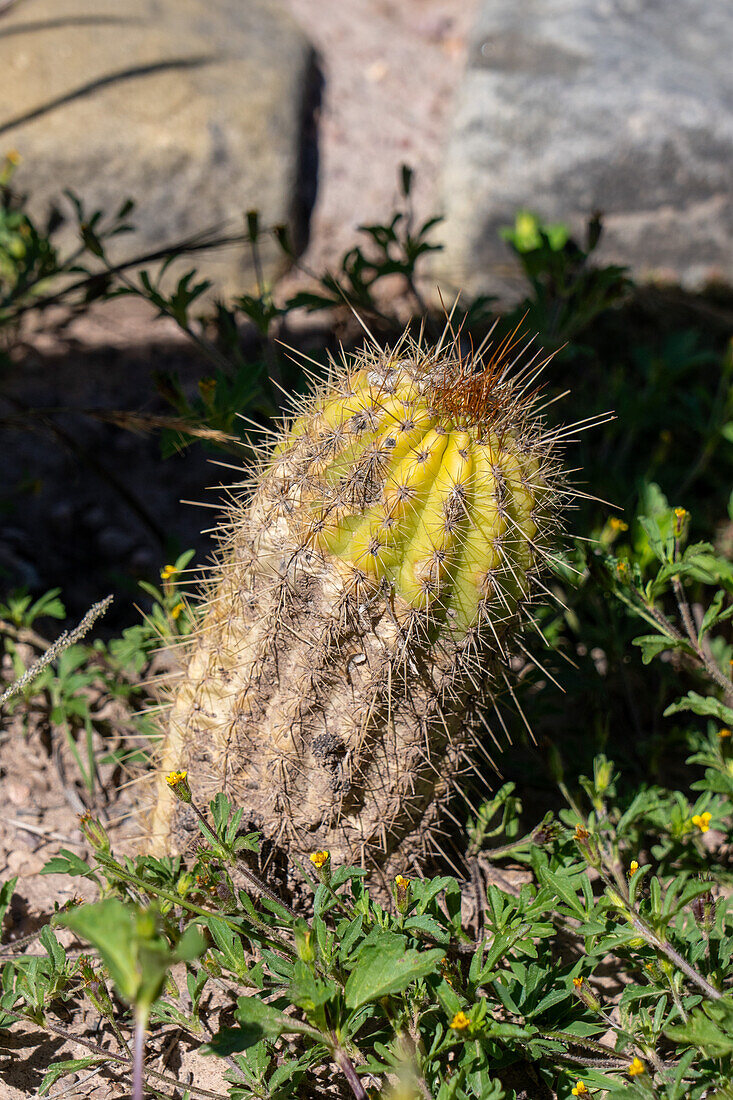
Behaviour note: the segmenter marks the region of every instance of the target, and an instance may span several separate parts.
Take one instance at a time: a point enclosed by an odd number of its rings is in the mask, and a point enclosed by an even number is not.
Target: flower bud
[[[109,854],[111,849],[110,839],[106,830],[98,820],[92,817],[88,812],[79,817],[79,826],[86,839],[95,852],[103,854]]]
[[[79,969],[85,984],[85,992],[100,1015],[110,1018],[114,1015],[114,1009],[105,982],[99,973],[95,971],[88,957],[82,956],[79,960]]]
[[[542,846],[551,846],[557,838],[558,834],[558,825],[548,816],[534,832],[532,835],[532,841],[535,845]]]
[[[601,1010],[601,1002],[593,990],[588,984],[583,976],[573,978],[574,992],[578,997],[591,1011],[598,1012]]]
[[[715,924],[717,903],[711,891],[709,890],[704,893],[694,898],[691,904],[691,909],[696,923],[700,930],[707,935],[711,932]]]
[[[684,508],[678,507],[674,509],[674,533],[676,539],[681,539],[686,536],[689,525],[690,515]]]
[[[398,875],[394,881],[394,896],[397,909],[400,914],[404,915],[409,907],[411,890],[410,889],[410,881],[402,875]]]
[[[590,866],[598,868],[601,862],[598,848],[590,833],[584,826],[579,823],[576,827],[575,833],[573,838],[578,846],[582,854]]]
[[[202,957],[201,964],[204,970],[213,977],[217,978],[221,977],[223,972],[222,969],[214,955],[208,953]]]
[[[196,881],[192,872],[186,871],[179,876],[176,886],[176,891],[181,898],[185,898],[195,889]]]

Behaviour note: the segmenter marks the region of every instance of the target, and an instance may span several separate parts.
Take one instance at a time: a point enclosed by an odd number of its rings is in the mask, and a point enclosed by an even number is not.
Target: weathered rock
[[[113,253],[116,258],[151,250],[217,225],[235,233],[244,230],[243,212],[257,208],[264,224],[289,223],[296,239],[304,243],[314,170],[308,136],[315,77],[312,49],[294,23],[272,3],[254,0],[28,0],[9,9],[0,19],[0,150],[15,148],[23,158],[14,182],[31,196],[31,212],[42,219],[64,188],[76,191],[90,208],[114,212],[128,195],[138,202],[133,220],[139,232],[117,239]],[[249,248],[239,244],[195,257],[198,270],[215,281],[217,293],[243,292],[253,281]],[[268,241],[262,245],[265,273],[272,278],[282,263],[282,253]]]
[[[630,265],[636,276],[670,278],[692,289],[712,278],[733,279],[733,189],[730,182],[733,159],[733,5],[721,0],[542,0],[485,0],[470,45],[467,69],[459,93],[442,179],[445,252],[436,258],[437,272],[444,281],[471,291],[507,291],[512,269],[510,253],[498,236],[499,227],[512,223],[517,209],[530,208],[546,221],[565,221],[578,231],[595,208],[606,213],[606,232],[599,257]]]

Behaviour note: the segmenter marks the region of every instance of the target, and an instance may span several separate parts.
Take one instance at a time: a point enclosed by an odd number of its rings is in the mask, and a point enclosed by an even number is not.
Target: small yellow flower
[[[718,735],[721,740],[731,738],[731,730],[728,728],[724,728],[719,731]]]
[[[574,985],[576,989],[580,989],[582,987],[584,980],[584,976],[579,976],[572,979]]]
[[[610,518],[609,523],[612,530],[617,533],[628,531],[628,524],[616,516]]]
[[[645,1067],[642,1061],[637,1057],[634,1058],[629,1067],[627,1073],[632,1077],[639,1076],[645,1073]]]
[[[702,833],[706,833],[709,829],[712,816],[710,812],[706,811],[701,814],[697,814],[692,817],[692,824],[696,826]]]
[[[674,533],[676,537],[680,537],[686,530],[690,515],[684,508],[678,507],[674,509],[675,523]]]
[[[311,854],[309,858],[318,871],[327,863],[330,858],[330,852],[327,850],[320,850]]]
[[[464,1030],[470,1026],[470,1018],[462,1011],[455,1014],[451,1022],[450,1027],[456,1030]]]
[[[178,618],[184,609],[184,605],[181,601],[172,609],[171,614],[171,618],[175,620]]]
[[[171,791],[178,799],[186,804],[190,804],[192,800],[192,795],[187,776],[188,774],[186,770],[180,771],[172,771],[166,777],[166,781]]]
[[[628,564],[624,561],[619,561],[616,566],[617,574],[621,577],[625,577],[628,571]]]
[[[160,575],[162,580],[165,581],[169,579],[177,573],[176,567],[168,563],[161,571]]]
[[[589,1091],[586,1086],[582,1080],[578,1080],[572,1091],[572,1096],[584,1096],[589,1095]]]
[[[589,839],[590,833],[581,824],[577,824],[574,836],[574,840],[579,841],[583,841]]]
[[[630,864],[629,870],[631,875],[635,874],[635,872],[639,869],[639,865],[636,860],[632,860]]]
[[[398,875],[395,879],[395,884],[398,888],[403,889],[407,889],[410,883],[408,879],[401,875]]]

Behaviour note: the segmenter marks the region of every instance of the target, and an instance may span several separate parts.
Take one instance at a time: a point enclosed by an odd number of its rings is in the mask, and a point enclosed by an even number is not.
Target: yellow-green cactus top
[[[540,528],[547,513],[548,483],[545,475],[549,450],[527,412],[529,401],[519,386],[505,378],[505,361],[496,356],[478,372],[458,359],[438,359],[423,355],[373,360],[341,377],[337,390],[328,389],[295,421],[276,454],[294,487],[307,541],[370,583],[391,588],[399,606],[426,613],[429,622],[441,624],[462,637],[488,613],[493,627],[513,617],[519,602],[529,593],[528,575],[546,541]]]

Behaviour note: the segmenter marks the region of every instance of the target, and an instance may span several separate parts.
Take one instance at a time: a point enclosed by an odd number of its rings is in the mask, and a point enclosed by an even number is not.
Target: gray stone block
[[[262,0],[23,0],[0,17],[0,150],[15,148],[23,158],[13,182],[31,195],[31,212],[42,220],[64,187],[76,190],[88,205],[113,212],[128,195],[137,201],[135,237],[121,237],[113,250],[117,259],[156,248],[218,224],[235,233],[244,230],[243,212],[257,208],[265,224],[289,223],[296,236],[305,237],[310,196],[304,193],[308,103],[314,84],[313,50],[295,25],[276,5]],[[238,245],[196,257],[199,272],[215,281],[217,293],[241,293],[253,283],[249,249]],[[272,245],[264,244],[265,272],[272,278],[282,266],[282,254]]]
[[[564,221],[579,232],[594,209],[604,211],[606,231],[598,259],[630,265],[636,277],[671,279],[693,290],[712,278],[733,281],[733,3],[723,0],[485,0],[470,45],[466,72],[459,90],[441,184],[446,221],[441,230],[447,250],[436,259],[436,273],[444,283],[473,292],[505,292],[516,285],[515,269],[498,232],[522,208],[533,210],[545,221]]]

